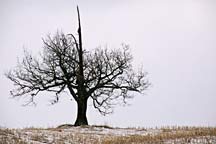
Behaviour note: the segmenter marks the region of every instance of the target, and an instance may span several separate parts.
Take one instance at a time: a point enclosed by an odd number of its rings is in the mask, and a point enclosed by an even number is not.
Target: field
[[[0,144],[45,144],[43,143],[52,144],[216,144],[216,128],[210,127],[173,127],[153,128],[155,129],[149,128],[115,128],[107,126],[94,126],[74,127],[70,125],[62,125],[56,128],[34,128],[14,129],[0,128]]]

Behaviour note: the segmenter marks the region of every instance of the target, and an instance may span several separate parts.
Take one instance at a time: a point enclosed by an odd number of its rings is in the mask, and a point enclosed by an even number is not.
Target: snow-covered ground
[[[112,128],[99,126],[77,127],[70,127],[66,125],[61,127],[55,128],[42,129],[38,128],[14,129],[10,129],[0,128],[0,144],[24,144],[28,143],[37,144],[45,144],[43,143],[51,144],[55,143],[56,144],[94,144],[101,143],[101,144],[105,143],[106,144],[117,143],[121,144],[126,143],[152,143],[179,144],[183,143],[198,144],[196,143],[203,144],[208,143],[212,144],[216,144],[216,128],[166,128],[156,129],[134,128]]]

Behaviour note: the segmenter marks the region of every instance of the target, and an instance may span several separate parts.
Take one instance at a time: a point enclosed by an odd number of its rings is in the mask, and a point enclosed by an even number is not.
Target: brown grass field
[[[34,128],[14,129],[0,128],[0,144],[46,144],[44,143],[51,144],[216,144],[216,128],[212,127],[173,127],[153,128],[155,129],[149,128],[114,128],[107,126],[92,126],[78,127],[74,127],[70,125],[63,125],[56,128]]]

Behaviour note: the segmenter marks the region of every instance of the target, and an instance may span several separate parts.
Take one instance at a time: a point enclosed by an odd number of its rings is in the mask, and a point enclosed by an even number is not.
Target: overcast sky
[[[38,106],[34,107],[29,106],[25,107],[21,106],[26,99],[15,100],[10,98],[9,91],[13,88],[13,84],[4,76],[4,72],[15,66],[17,61],[17,57],[23,58],[23,47],[31,51],[36,54],[42,50],[42,38],[49,34],[55,34],[58,29],[66,33],[73,33],[77,32],[77,19],[76,6],[78,3],[80,10],[82,23],[84,47],[88,50],[100,46],[107,46],[111,48],[119,48],[122,42],[129,44],[134,58],[134,68],[142,64],[144,68],[149,74],[148,77],[152,85],[144,96],[137,95],[134,99],[129,102],[131,106],[125,107],[118,106],[114,109],[114,113],[105,117],[101,115],[89,105],[88,114],[89,124],[107,124],[112,126],[127,127],[137,126],[144,127],[151,127],[172,125],[207,126],[216,126],[216,0],[210,0],[102,0],[37,0],[0,0],[0,85],[1,89],[0,100],[0,126],[9,127],[26,127],[30,126],[43,127],[56,126],[65,123],[74,123],[76,115],[76,107],[74,101],[70,101],[70,95],[63,95],[59,103],[51,107],[49,101],[53,97],[48,94],[39,95],[36,101]]]

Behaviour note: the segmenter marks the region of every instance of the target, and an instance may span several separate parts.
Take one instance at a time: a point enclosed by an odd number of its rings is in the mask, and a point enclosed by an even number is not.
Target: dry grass
[[[17,136],[12,129],[4,129],[0,128],[0,144],[27,144],[27,142],[23,141],[18,133]]]
[[[167,127],[168,128],[161,128],[161,130],[162,132],[156,135],[148,135],[144,136],[140,135],[122,136],[108,138],[103,140],[103,143],[106,144],[121,144],[142,143],[147,144],[171,143],[201,143],[199,144],[206,143],[216,143],[216,128],[194,127],[175,127],[171,128]]]
[[[195,144],[199,143],[202,144],[216,144],[216,128],[208,127],[163,127],[159,129],[150,129],[138,128],[140,129],[132,128],[122,129],[118,128],[114,128],[107,126],[94,126],[76,127],[70,126],[66,127],[63,125],[62,127],[43,129],[45,128],[36,128],[14,129],[4,129],[0,128],[0,144],[22,144],[33,143],[40,144],[45,143],[62,144],[66,143],[73,144],[134,144],[159,144],[163,143],[168,144],[182,144],[186,143]],[[128,130],[136,132],[140,132],[142,133],[129,134]],[[123,134],[112,133],[117,131],[122,131]],[[105,133],[110,131],[111,133]]]

